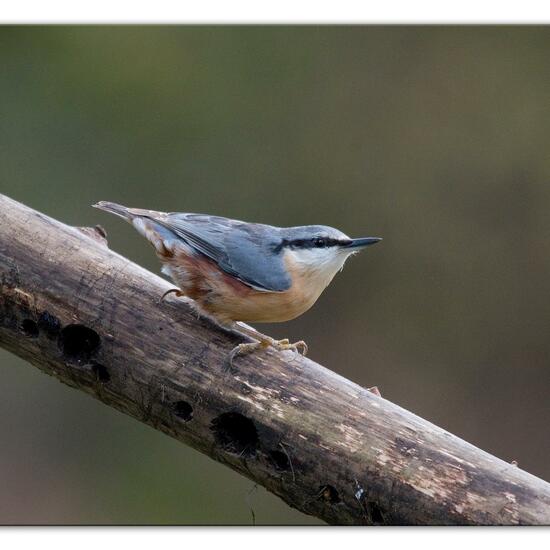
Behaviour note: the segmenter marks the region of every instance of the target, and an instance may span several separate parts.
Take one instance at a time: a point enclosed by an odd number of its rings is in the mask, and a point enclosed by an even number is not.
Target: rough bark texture
[[[335,524],[550,524],[550,485],[510,464],[493,457],[445,431],[311,361],[288,352],[267,351],[236,359],[236,372],[226,371],[226,356],[241,337],[227,333],[197,316],[185,302],[174,299],[159,305],[159,296],[172,285],[108,249],[100,232],[69,227],[0,195],[0,344],[66,384],[79,389],[197,449],[259,483],[297,509]]]

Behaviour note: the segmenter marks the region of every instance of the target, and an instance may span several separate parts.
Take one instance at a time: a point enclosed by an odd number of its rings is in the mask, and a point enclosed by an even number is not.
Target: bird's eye
[[[325,247],[326,245],[326,241],[325,239],[321,237],[318,237],[313,239],[313,245],[318,248]]]

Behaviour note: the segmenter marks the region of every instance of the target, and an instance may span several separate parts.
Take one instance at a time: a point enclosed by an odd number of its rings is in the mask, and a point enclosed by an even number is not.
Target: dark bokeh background
[[[352,259],[312,310],[296,321],[266,328],[276,336],[307,340],[313,358],[364,386],[379,385],[384,396],[494,454],[548,480],[550,476],[550,338],[550,29],[539,27],[54,27],[0,28],[0,191],[69,224],[105,226],[111,247],[156,272],[160,269],[150,247],[127,225],[89,206],[100,199],[151,209],[205,212],[278,225],[331,224],[354,236],[381,235],[385,241]],[[57,382],[5,352],[0,352],[0,523],[251,523],[251,506],[259,523],[316,523],[223,466]]]

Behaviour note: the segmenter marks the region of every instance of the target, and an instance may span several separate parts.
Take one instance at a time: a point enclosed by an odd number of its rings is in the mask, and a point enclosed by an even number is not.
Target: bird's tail
[[[116,215],[126,220],[143,236],[152,243],[159,255],[163,257],[169,253],[167,246],[177,238],[173,232],[162,224],[162,220],[168,216],[167,213],[135,208],[130,208],[114,203],[106,201],[101,201],[91,206]]]
[[[130,211],[131,209],[118,204],[106,201],[101,201],[91,206],[103,210],[121,217],[127,220],[127,221],[131,221],[134,216]]]
[[[166,218],[167,214],[163,212],[156,211],[136,208],[130,208],[114,203],[106,201],[101,201],[96,204],[92,205],[94,207],[116,215],[132,223],[134,219],[143,217],[153,219],[153,220]]]

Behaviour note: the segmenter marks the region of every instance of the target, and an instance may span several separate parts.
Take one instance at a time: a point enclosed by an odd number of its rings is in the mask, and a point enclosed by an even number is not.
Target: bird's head
[[[351,238],[337,229],[331,227],[314,225],[282,229],[282,242],[281,247],[293,267],[308,275],[317,277],[325,282],[325,287],[329,283],[337,272],[341,270],[347,258],[368,246],[379,242],[382,238],[375,237]]]

